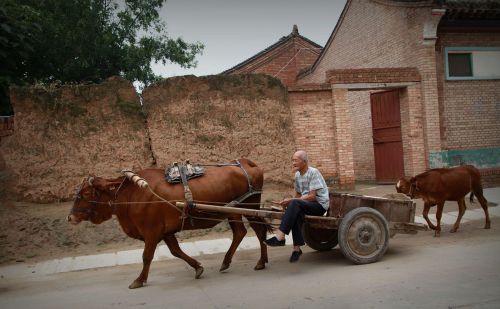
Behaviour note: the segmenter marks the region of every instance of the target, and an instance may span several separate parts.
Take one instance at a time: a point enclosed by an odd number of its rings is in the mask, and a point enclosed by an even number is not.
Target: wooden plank
[[[283,212],[270,211],[266,210],[254,209],[239,208],[235,207],[221,206],[211,205],[207,204],[195,203],[195,209],[197,209],[215,212],[231,214],[238,214],[248,216],[259,217],[271,219],[276,219],[281,220],[284,214]],[[309,223],[314,227],[332,229],[338,228],[338,218],[315,216],[311,216],[305,215],[305,221]],[[176,202],[176,206],[183,208],[186,207],[185,202]]]
[[[424,231],[428,230],[428,229],[427,225],[418,223],[398,222],[390,222],[389,225],[391,231],[393,232],[405,234],[415,234],[419,231]]]
[[[211,205],[207,204],[195,203],[195,209],[205,210],[210,211],[231,214],[238,214],[248,216],[260,217],[272,219],[281,219],[284,213],[280,212],[252,209],[241,208],[222,206]],[[176,202],[176,206],[183,208],[186,207],[185,202]]]

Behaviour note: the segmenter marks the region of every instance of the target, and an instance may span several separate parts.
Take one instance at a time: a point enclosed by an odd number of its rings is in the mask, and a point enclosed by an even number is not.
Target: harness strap
[[[238,161],[240,160],[236,160],[237,164],[237,166],[239,166],[243,171],[247,179],[248,184],[249,188],[249,192],[253,191],[253,188],[251,184],[251,177],[248,173],[244,168],[242,164]]]

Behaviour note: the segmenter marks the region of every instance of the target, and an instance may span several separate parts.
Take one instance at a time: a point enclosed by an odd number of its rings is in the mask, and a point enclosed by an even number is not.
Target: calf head
[[[413,199],[414,198],[419,198],[420,196],[420,190],[418,184],[417,178],[415,177],[401,177],[398,181],[396,185],[396,190],[398,193],[402,193],[408,196]]]
[[[68,222],[75,225],[83,221],[89,221],[95,224],[99,224],[111,218],[113,211],[111,202],[114,198],[116,188],[120,185],[121,182],[111,181],[98,177],[90,176],[83,180],[83,181],[77,190],[73,206],[67,218]]]
[[[409,196],[410,192],[410,177],[403,177],[399,178],[397,183],[396,184],[396,190],[398,193],[402,193]]]

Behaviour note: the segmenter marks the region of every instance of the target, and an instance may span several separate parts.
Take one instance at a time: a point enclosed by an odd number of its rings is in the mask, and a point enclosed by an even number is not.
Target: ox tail
[[[474,192],[471,192],[470,195],[470,203],[474,203]]]

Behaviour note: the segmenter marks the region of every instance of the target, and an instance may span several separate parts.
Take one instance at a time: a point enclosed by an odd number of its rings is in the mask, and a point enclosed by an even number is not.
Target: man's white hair
[[[306,152],[302,150],[298,150],[296,153],[297,156],[303,160],[303,161],[308,162],[308,156]]]

